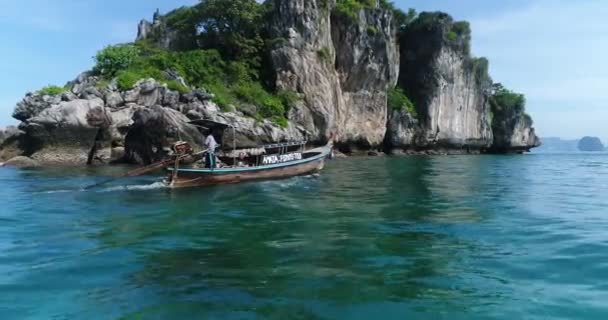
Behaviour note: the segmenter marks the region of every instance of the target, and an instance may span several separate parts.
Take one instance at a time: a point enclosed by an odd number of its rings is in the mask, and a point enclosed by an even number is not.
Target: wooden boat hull
[[[167,180],[168,187],[176,189],[177,188],[199,187],[216,185],[237,183],[249,181],[281,179],[295,176],[306,175],[320,172],[324,167],[325,160],[331,152],[331,147],[314,156],[306,159],[277,165],[273,165],[245,168],[217,169],[194,169],[182,168],[175,170],[175,168],[169,168],[169,176]]]

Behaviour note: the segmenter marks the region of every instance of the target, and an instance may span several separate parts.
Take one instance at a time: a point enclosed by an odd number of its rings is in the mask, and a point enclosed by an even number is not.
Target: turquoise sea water
[[[331,161],[322,175],[277,181],[177,191],[162,189],[155,176],[122,181],[95,191],[79,191],[80,187],[101,180],[115,169],[80,170],[17,170],[0,167],[0,319],[520,319],[608,319],[608,154],[543,155],[534,154],[522,156],[461,156],[389,158],[355,158]]]

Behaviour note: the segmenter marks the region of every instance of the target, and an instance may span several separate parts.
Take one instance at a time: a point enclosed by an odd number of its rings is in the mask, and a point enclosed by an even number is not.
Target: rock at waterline
[[[25,168],[38,167],[39,163],[33,159],[23,156],[18,156],[13,158],[12,158],[2,164],[4,166],[11,166],[21,168]]]
[[[606,150],[600,139],[596,137],[592,137],[586,136],[581,139],[578,144],[578,148],[580,151],[589,152],[596,152],[602,151]]]

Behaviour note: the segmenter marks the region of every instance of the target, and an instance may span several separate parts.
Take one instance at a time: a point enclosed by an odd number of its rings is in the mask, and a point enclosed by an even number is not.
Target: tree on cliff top
[[[467,21],[455,21],[449,14],[442,12],[422,12],[417,16],[415,20],[408,24],[404,33],[416,34],[417,35],[440,34],[442,37],[442,42],[449,45],[454,49],[461,52],[465,56],[470,57],[471,30],[470,25]]]
[[[94,58],[96,64],[95,67],[95,71],[104,76],[113,77],[120,71],[129,68],[139,56],[139,51],[137,47],[130,45],[124,45],[108,46],[102,50],[99,51]]]
[[[230,59],[247,61],[251,66],[257,67],[260,62],[260,53],[264,46],[264,42],[261,35],[264,24],[264,6],[253,0],[201,0],[201,2],[197,7],[197,24],[201,32],[199,36],[203,49],[216,49],[225,57]]]
[[[512,112],[516,114],[520,114],[524,112],[525,108],[526,100],[524,95],[517,93],[505,88],[501,83],[494,84],[492,89],[493,91],[490,101],[491,106],[494,113],[506,112],[507,111]]]
[[[401,9],[397,8],[394,2],[386,0],[380,0],[379,3],[375,0],[337,0],[336,5],[334,9],[334,13],[344,16],[353,20],[357,20],[360,10],[367,9],[374,9],[378,7],[378,3],[380,8],[387,10],[393,13],[394,21],[397,28],[401,30],[418,16],[415,9],[411,8],[406,12],[402,11]]]

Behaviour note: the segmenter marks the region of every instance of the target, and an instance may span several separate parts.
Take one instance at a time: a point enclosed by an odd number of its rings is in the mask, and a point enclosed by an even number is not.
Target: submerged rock
[[[35,160],[31,158],[23,156],[18,156],[10,159],[3,163],[2,165],[6,166],[10,166],[22,168],[26,168],[37,167],[41,165]]]

